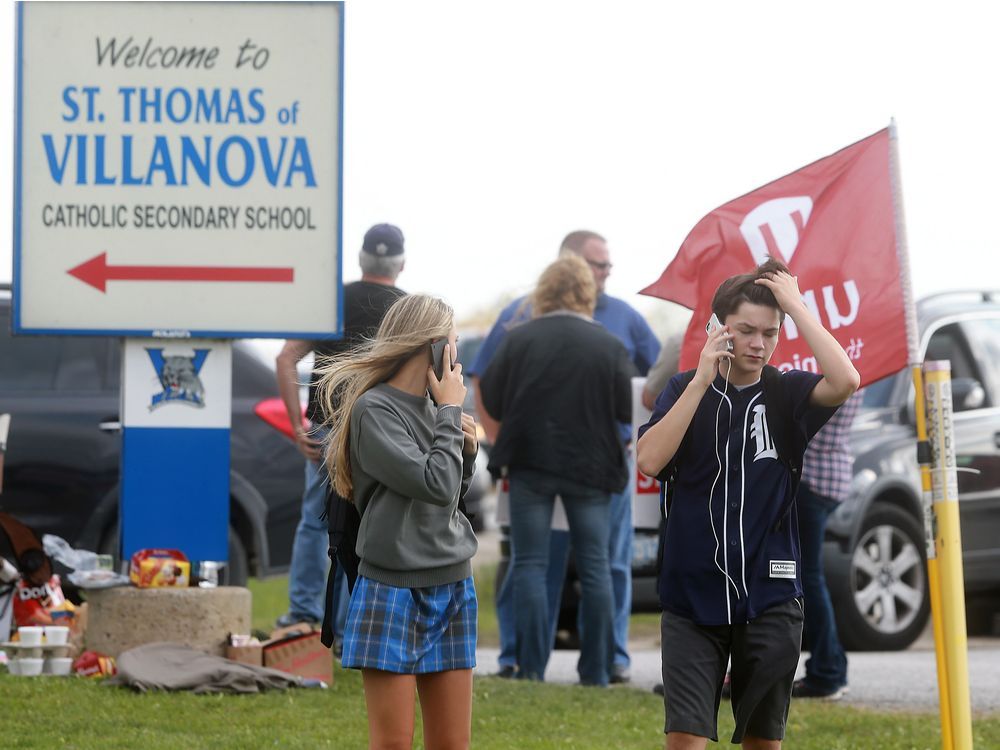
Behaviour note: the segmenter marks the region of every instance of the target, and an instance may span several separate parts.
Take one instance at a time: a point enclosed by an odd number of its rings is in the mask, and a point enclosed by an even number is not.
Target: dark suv
[[[913,392],[910,371],[904,371],[869,386],[851,436],[855,462],[851,495],[830,517],[827,530],[826,571],[841,638],[846,648],[854,650],[903,649],[915,640],[927,624],[929,608],[919,474],[916,461]],[[994,605],[1000,592],[1000,293],[967,292],[936,295],[920,300],[917,310],[922,360],[950,360],[954,403],[954,427],[966,591],[968,600]]]
[[[117,552],[119,459],[121,450],[119,389],[121,365],[121,339],[106,337],[76,336],[10,336],[10,287],[0,285],[0,413],[12,414],[0,507],[41,533],[51,533],[64,538],[74,547],[110,553]],[[292,541],[300,510],[304,460],[286,433],[290,428],[283,404],[277,397],[274,369],[257,355],[250,345],[236,340],[233,349],[233,362],[228,583],[243,584],[249,575],[266,575],[288,568]]]

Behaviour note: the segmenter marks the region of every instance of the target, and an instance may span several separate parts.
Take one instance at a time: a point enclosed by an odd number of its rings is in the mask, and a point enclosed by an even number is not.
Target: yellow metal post
[[[936,551],[936,524],[934,512],[931,477],[931,452],[927,437],[926,403],[924,395],[923,372],[919,364],[911,367],[915,393],[916,430],[918,445],[918,459],[921,477],[927,568],[939,691],[939,706],[942,740],[942,750],[954,750],[951,728],[951,715],[944,644],[940,576]]]
[[[951,395],[950,361],[936,361],[924,363],[924,374],[929,436],[933,461],[931,475],[934,517],[937,522],[935,544],[940,578],[941,614],[952,744],[953,750],[972,750],[972,736],[963,569]]]

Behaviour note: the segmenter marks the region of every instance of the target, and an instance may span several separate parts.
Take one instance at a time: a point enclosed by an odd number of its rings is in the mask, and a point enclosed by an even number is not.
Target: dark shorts
[[[455,583],[421,588],[398,588],[360,576],[351,595],[343,643],[342,666],[346,668],[371,669],[404,674],[419,674],[474,668],[476,664],[477,618],[477,599],[472,577]]]
[[[731,742],[741,744],[745,735],[768,740],[781,740],[784,736],[792,685],[800,656],[803,614],[801,601],[794,599],[768,609],[748,624],[729,626],[702,626],[672,613],[664,612],[661,621],[662,651],[662,670],[666,719],[664,732],[682,732],[717,740],[717,719],[727,664],[731,661],[732,706],[736,725]]]

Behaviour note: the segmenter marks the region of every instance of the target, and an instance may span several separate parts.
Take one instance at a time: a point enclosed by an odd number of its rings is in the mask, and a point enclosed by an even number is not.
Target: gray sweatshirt
[[[463,457],[462,409],[454,406],[436,407],[429,398],[411,395],[382,382],[361,396],[352,411],[350,428],[353,495],[361,520],[356,550],[361,560],[358,573],[373,580],[405,589],[454,583],[471,575],[471,559],[479,545],[468,519],[458,509],[459,498],[467,492],[475,466],[474,456]]]

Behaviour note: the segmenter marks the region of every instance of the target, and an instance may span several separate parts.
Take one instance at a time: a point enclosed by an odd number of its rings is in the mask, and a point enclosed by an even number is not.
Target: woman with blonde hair
[[[478,448],[474,421],[461,410],[466,392],[457,358],[453,310],[438,298],[410,294],[390,307],[373,341],[362,349],[325,367],[318,389],[324,413],[332,415],[325,459],[337,493],[354,501],[362,518],[358,535],[359,575],[350,599],[341,664],[362,670],[372,748],[412,747],[415,712],[415,693],[419,693],[426,749],[437,750],[468,748],[471,736],[472,671],[475,665],[477,602],[470,563],[478,544],[469,522],[458,506],[470,484]],[[435,375],[431,344],[445,339],[442,376]]]
[[[627,464],[618,432],[618,422],[631,422],[631,363],[622,342],[592,319],[597,293],[593,275],[583,259],[568,255],[552,263],[541,275],[531,299],[533,319],[509,332],[482,378],[480,388],[485,409],[501,424],[498,436],[490,455],[490,471],[507,472],[509,484],[518,677],[541,680],[552,648],[545,580],[549,557],[550,524],[556,495],[562,498],[582,589],[582,642],[578,672],[583,685],[607,686],[613,659],[613,609],[609,557],[609,505],[612,493],[623,491],[628,479]]]

